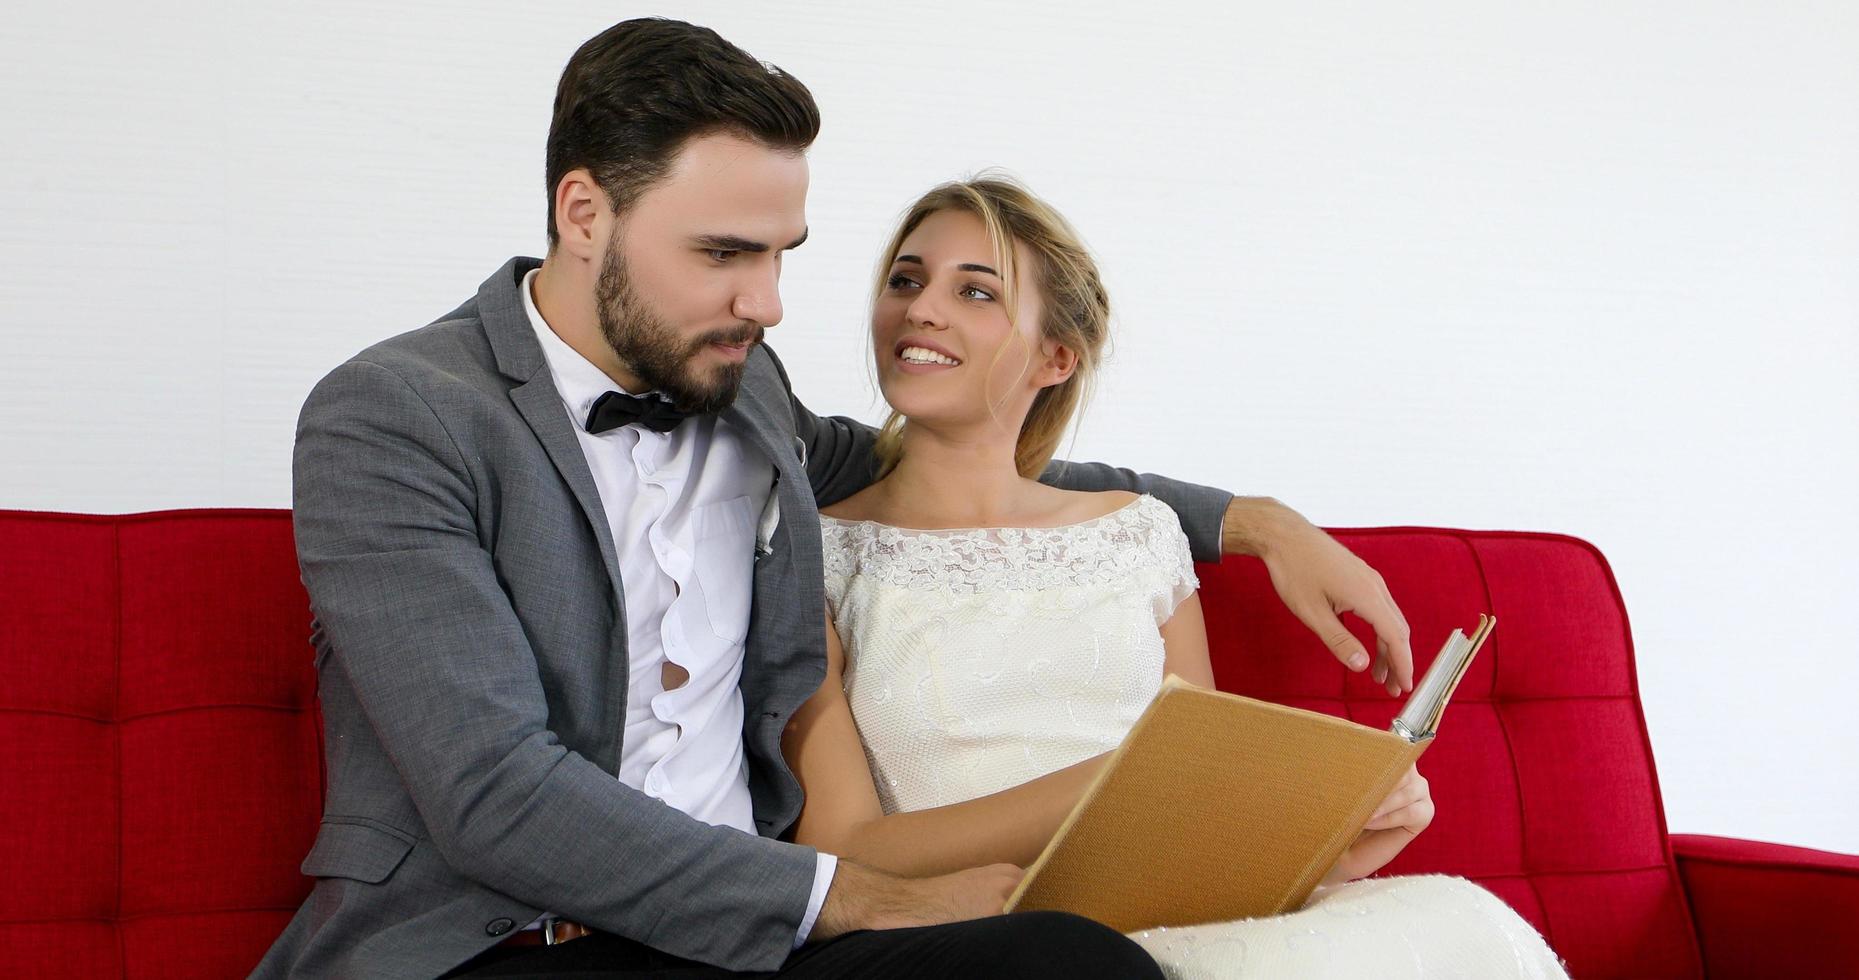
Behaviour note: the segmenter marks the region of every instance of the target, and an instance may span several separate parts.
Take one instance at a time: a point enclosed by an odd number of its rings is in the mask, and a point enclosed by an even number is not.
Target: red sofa
[[[215,510],[104,517],[0,511],[0,935],[8,974],[23,976],[239,976],[255,964],[309,888],[298,869],[318,822],[323,779],[306,599],[297,578],[287,512]],[[1638,696],[1625,610],[1604,558],[1587,543],[1557,535],[1394,528],[1334,532],[1384,574],[1410,620],[1423,664],[1444,634],[1491,610],[1501,625],[1460,689],[1423,767],[1439,804],[1437,822],[1388,870],[1462,873],[1492,889],[1540,928],[1577,977],[1859,977],[1859,858],[1755,842],[1667,834]],[[1200,569],[1218,680],[1223,688],[1385,726],[1396,702],[1335,664],[1277,602],[1258,563],[1238,559]]]

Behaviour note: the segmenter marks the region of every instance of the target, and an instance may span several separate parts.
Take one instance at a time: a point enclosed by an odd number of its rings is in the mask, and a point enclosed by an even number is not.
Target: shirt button
[[[485,927],[486,934],[493,936],[501,936],[511,931],[516,923],[510,918],[499,917],[489,922]]]

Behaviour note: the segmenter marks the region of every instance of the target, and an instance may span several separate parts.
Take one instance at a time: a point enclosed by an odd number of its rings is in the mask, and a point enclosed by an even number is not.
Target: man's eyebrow
[[[732,235],[700,235],[695,238],[695,242],[701,249],[755,253],[763,253],[769,250],[768,244]],[[796,248],[807,240],[810,231],[804,229],[799,237],[785,246],[784,250]]]
[[[700,235],[695,238],[695,243],[702,249],[738,252],[761,253],[768,251],[770,247],[765,243],[759,242],[732,235]]]

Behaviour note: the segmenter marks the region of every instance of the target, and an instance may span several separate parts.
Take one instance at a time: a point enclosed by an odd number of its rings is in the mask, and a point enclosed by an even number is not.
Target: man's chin
[[[691,411],[701,414],[713,414],[723,411],[732,405],[738,393],[743,372],[740,364],[726,364],[704,373],[708,375],[701,384],[691,383],[695,380],[687,376],[673,400],[680,410]]]

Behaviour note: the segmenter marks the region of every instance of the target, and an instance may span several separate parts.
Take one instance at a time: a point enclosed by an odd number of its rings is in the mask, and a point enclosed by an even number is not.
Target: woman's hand
[[[1419,774],[1416,766],[1411,768],[1376,810],[1357,839],[1343,854],[1321,883],[1328,885],[1366,876],[1382,868],[1431,823],[1435,810],[1427,780]]]

